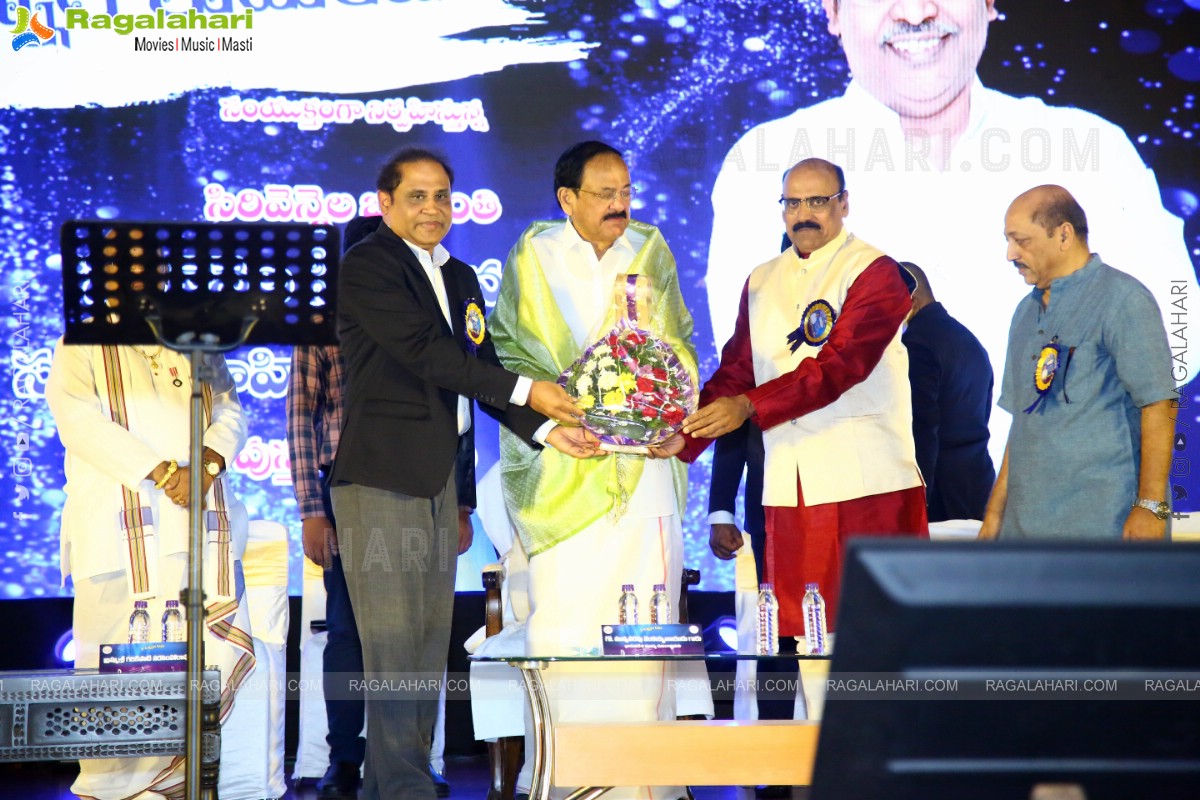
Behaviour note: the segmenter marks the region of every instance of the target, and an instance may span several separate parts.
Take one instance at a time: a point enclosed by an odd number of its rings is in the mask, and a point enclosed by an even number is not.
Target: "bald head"
[[[1090,255],[1087,239],[1088,230],[1085,212],[1067,190],[1058,185],[1042,185],[1022,193],[1010,204],[1005,219],[1005,236],[1008,243],[1007,257],[1018,269],[1027,283],[1046,290],[1056,278],[1065,276],[1086,265]]]
[[[1086,214],[1076,199],[1063,186],[1053,185],[1042,185],[1026,191],[1013,201],[1013,207],[1020,203],[1028,208],[1032,221],[1042,227],[1051,235],[1065,223],[1071,225],[1075,237],[1086,247],[1088,230]]]
[[[935,301],[927,276],[921,268],[913,262],[899,262],[901,267],[912,276],[915,287],[912,292],[912,308],[908,318],[910,319],[926,306]]]
[[[919,266],[912,262],[899,262],[902,267],[911,274],[916,283],[916,287],[913,291],[914,300],[918,297],[924,298],[926,303],[934,300],[934,296],[927,277],[923,270]]]
[[[799,161],[787,170],[783,176],[783,182],[786,187],[789,178],[794,171],[801,171],[812,172],[826,175],[836,182],[837,191],[842,191],[846,188],[844,172],[841,167],[826,160],[814,157]]]

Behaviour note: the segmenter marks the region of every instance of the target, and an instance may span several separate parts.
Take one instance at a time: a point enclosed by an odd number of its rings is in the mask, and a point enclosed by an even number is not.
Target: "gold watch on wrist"
[[[1170,515],[1170,506],[1164,501],[1158,501],[1145,498],[1139,498],[1132,505],[1133,508],[1142,508],[1147,510],[1154,514],[1157,519],[1162,520],[1166,520]]]
[[[203,467],[205,472],[214,479],[220,476],[223,470],[218,462],[207,459],[203,461]]]

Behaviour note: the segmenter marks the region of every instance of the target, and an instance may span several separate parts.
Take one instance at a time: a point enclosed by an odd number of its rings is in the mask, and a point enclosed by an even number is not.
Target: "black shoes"
[[[324,776],[317,784],[317,800],[357,800],[360,777],[360,770],[358,766],[347,762],[338,762],[330,765]]]
[[[330,766],[324,776],[317,784],[317,800],[357,800],[360,780],[360,768],[356,765],[344,762],[338,762]],[[429,772],[437,797],[444,798],[450,795],[451,787],[444,777],[430,766]]]
[[[449,797],[451,790],[450,784],[445,779],[442,774],[437,771],[430,764],[429,769],[430,776],[434,784],[435,792],[437,797],[442,798]]]

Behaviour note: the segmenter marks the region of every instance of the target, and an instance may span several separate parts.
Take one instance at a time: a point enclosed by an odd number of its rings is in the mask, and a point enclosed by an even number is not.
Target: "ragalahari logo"
[[[38,17],[38,13],[31,13],[30,9],[23,6],[17,6],[15,10],[17,15],[16,25],[10,32],[13,36],[12,45],[13,51],[18,51],[27,45],[40,45],[48,42],[54,37],[55,32],[41,23]]]

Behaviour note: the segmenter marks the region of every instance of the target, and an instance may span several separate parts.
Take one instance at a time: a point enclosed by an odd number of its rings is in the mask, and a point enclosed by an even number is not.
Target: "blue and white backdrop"
[[[661,227],[678,260],[681,282],[695,319],[704,376],[716,366],[711,304],[734,306],[747,263],[729,267],[739,275],[728,292],[707,292],[725,273],[724,264],[709,265],[713,184],[731,146],[751,127],[843,93],[851,74],[819,0],[6,0],[0,11],[5,44],[0,50],[0,269],[5,297],[3,362],[9,377],[0,388],[0,440],[5,460],[0,488],[0,599],[69,594],[59,586],[58,527],[62,500],[62,450],[43,396],[54,340],[63,332],[57,227],[66,219],[333,221],[377,211],[372,185],[379,163],[404,144],[431,146],[446,153],[457,171],[450,250],[476,267],[490,303],[495,298],[506,253],[530,220],[557,215],[550,177],[557,154],[576,140],[602,137],[627,153],[637,190],[634,216]],[[1200,0],[998,0],[978,74],[985,85],[1013,95],[1087,109],[1118,125],[1157,177],[1162,209],[1178,218],[1150,238],[1131,214],[1101,232],[1111,240],[1186,253],[1185,269],[1200,261],[1196,93],[1200,85]],[[975,273],[989,276],[974,294],[955,290],[952,311],[987,342],[1002,341],[1021,283],[1004,260],[1002,224],[968,181],[930,201],[896,206],[893,221],[932,242],[968,227],[985,231],[961,248],[961,264],[932,263],[924,252],[892,252],[930,268],[936,287]],[[299,522],[289,480],[283,411],[289,352],[257,346],[234,353],[230,361],[252,423],[250,443],[232,466],[237,489],[254,517],[284,521],[294,538],[291,591],[300,590]],[[686,522],[687,563],[704,569],[703,589],[730,589],[733,573],[707,552],[707,464],[695,464]],[[1200,483],[1192,473],[1196,419],[1190,387],[1180,395],[1180,434],[1172,474],[1177,510],[1200,507]],[[126,28],[123,15],[189,11],[238,25],[224,30]],[[1182,385],[1191,379],[1192,292],[1180,290],[1170,297],[1180,314],[1169,331]],[[495,428],[481,420],[477,474],[486,476],[497,459]],[[1006,154],[1034,174],[1042,158],[1013,130]],[[745,168],[779,171],[803,150],[777,155],[744,152]],[[843,13],[886,14],[892,0],[840,0]],[[942,0],[946,18],[975,14],[986,0]],[[492,555],[479,535],[463,589]],[[853,204],[848,224],[866,239],[889,248],[888,233],[856,224]],[[996,273],[1011,283],[1011,295],[999,298],[984,288]],[[1104,177],[1114,199],[1132,189],[1115,173]],[[1082,157],[1077,169],[1104,172],[1105,164]],[[853,135],[854,119],[829,121]],[[997,431],[1003,436],[1007,414],[995,411]],[[1158,297],[1172,289],[1144,279]],[[998,375],[1004,354],[989,346]],[[1113,263],[1139,275],[1139,263]]]

